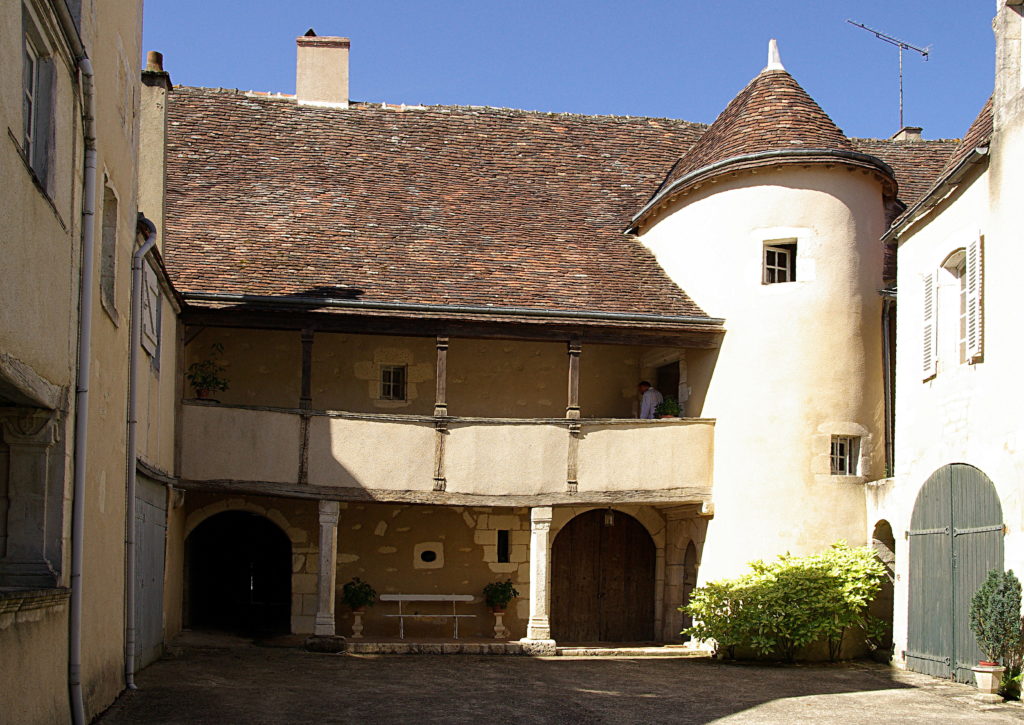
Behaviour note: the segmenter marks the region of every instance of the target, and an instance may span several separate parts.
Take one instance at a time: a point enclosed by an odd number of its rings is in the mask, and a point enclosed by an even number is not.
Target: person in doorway
[[[639,418],[644,419],[655,419],[655,410],[658,405],[663,402],[663,395],[647,381],[641,381],[638,385],[638,392],[641,397],[640,412]]]

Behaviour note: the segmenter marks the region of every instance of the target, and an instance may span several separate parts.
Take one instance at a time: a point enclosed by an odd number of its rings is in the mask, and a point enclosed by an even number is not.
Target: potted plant
[[[376,603],[377,594],[370,584],[359,579],[359,577],[355,577],[345,584],[342,589],[342,598],[346,605],[354,612],[363,612],[367,606],[372,606]]]
[[[213,355],[219,355],[223,353],[223,345],[215,342],[210,348],[211,356],[203,360],[194,362],[187,367],[186,378],[194,389],[197,399],[209,399],[210,392],[217,391],[224,391],[228,389],[228,381],[226,377],[226,367],[214,359]]]
[[[504,612],[512,599],[520,595],[513,585],[510,578],[503,582],[492,582],[485,585],[483,592],[486,603],[494,613]]]
[[[655,414],[660,418],[668,418],[679,417],[681,413],[681,407],[676,399],[670,397],[665,399],[655,407]]]
[[[989,572],[985,581],[972,598],[969,613],[970,626],[978,644],[987,659],[980,661],[974,670],[979,691],[992,695],[997,691],[1004,669],[1001,664],[1021,643],[1021,584],[1011,570],[1004,572],[998,569],[994,569]]]

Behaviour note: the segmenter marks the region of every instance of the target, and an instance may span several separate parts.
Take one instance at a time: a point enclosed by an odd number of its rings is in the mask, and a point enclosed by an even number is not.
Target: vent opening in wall
[[[413,551],[413,558],[412,563],[414,569],[439,569],[444,567],[444,553],[443,542],[437,541],[432,542],[423,542],[415,545]]]
[[[791,282],[796,280],[796,256],[797,246],[795,240],[775,240],[764,243],[763,262],[762,284],[770,284]]]
[[[436,551],[429,549],[427,549],[420,552],[420,561],[427,563],[431,563],[437,560],[438,556]]]
[[[510,534],[509,530],[497,530],[497,539],[496,543],[497,549],[497,563],[510,563]]]

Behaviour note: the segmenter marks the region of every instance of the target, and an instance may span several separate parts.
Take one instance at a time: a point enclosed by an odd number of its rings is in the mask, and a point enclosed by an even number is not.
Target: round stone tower
[[[785,553],[811,553],[843,538],[853,545],[866,543],[865,482],[884,477],[883,373],[881,328],[884,251],[880,240],[896,187],[892,171],[882,161],[860,152],[782,66],[773,40],[767,67],[748,84],[669,172],[661,187],[634,219],[632,228],[667,272],[709,315],[725,318],[727,331],[719,350],[688,352],[688,378],[692,391],[686,414],[716,419],[713,498],[714,510],[701,556],[700,582],[741,573],[746,562]]]

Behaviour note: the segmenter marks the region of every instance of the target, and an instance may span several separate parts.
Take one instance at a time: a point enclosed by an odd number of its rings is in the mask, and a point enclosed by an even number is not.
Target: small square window
[[[833,436],[831,442],[831,449],[830,454],[832,475],[858,475],[859,442],[859,438],[848,436]]]
[[[765,244],[763,259],[763,284],[770,284],[796,281],[796,243],[784,243],[773,242]]]
[[[406,394],[407,388],[407,370],[406,366],[386,366],[381,366],[380,397],[383,400],[404,401],[408,398]]]

